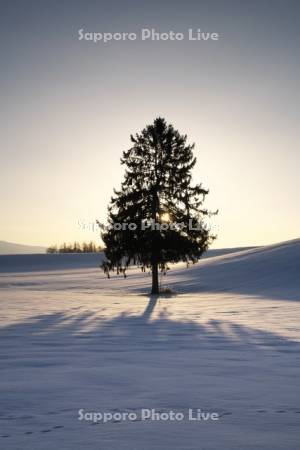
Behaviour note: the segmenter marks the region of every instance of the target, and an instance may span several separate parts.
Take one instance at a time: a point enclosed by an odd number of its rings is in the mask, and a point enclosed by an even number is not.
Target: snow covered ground
[[[299,329],[300,291],[300,239],[285,243],[207,258],[187,270],[183,265],[172,269],[163,280],[163,286],[170,288],[178,294],[159,298],[149,297],[150,276],[131,269],[127,280],[117,277],[107,280],[97,266],[98,260],[88,264],[78,257],[78,264],[62,263],[57,266],[45,259],[40,271],[28,271],[28,255],[15,265],[0,259],[0,311],[1,367],[0,448],[6,450],[103,450],[127,449],[234,450],[297,450],[300,442],[300,333]],[[137,420],[97,422],[78,420],[80,408],[87,412],[131,412],[137,415]],[[182,421],[140,420],[141,410],[152,408],[159,412],[180,412],[185,415]],[[219,420],[190,421],[187,414],[189,408],[219,414]],[[54,255],[39,255],[49,259]]]

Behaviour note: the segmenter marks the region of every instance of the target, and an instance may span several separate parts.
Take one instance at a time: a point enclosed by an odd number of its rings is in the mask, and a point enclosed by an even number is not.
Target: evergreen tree
[[[85,241],[84,243],[83,241],[82,248],[83,253],[85,253],[89,252],[89,243],[88,245]]]
[[[126,166],[124,180],[119,191],[115,190],[108,209],[108,228],[101,234],[105,245],[105,253],[106,259],[102,265],[103,269],[108,276],[112,269],[125,276],[128,264],[136,264],[144,270],[149,267],[152,272],[152,294],[159,294],[158,272],[167,270],[167,264],[182,261],[195,263],[207,249],[214,237],[204,225],[204,216],[210,214],[202,205],[208,191],[199,184],[192,185],[191,171],[197,161],[193,154],[194,144],[187,145],[187,135],[182,135],[162,118],[157,118],[152,125],[149,125],[138,134],[131,136],[132,146],[129,150],[123,152],[121,163]]]
[[[90,241],[90,243],[88,245],[88,252],[96,252],[96,247],[94,242]]]
[[[62,246],[60,246],[59,253],[67,253],[69,252],[68,249],[66,242],[65,244],[64,242]]]
[[[53,246],[48,247],[46,251],[48,253],[58,253],[58,250],[56,245],[51,245]]]

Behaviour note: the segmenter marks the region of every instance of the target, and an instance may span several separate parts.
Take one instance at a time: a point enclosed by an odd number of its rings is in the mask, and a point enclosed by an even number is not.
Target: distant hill
[[[39,254],[44,253],[46,252],[46,248],[47,247],[26,245],[8,242],[4,241],[0,241],[0,254]]]

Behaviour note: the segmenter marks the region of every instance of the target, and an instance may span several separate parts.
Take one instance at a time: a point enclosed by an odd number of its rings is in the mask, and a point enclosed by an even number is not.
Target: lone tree
[[[106,259],[101,266],[109,278],[110,271],[115,270],[126,277],[126,270],[130,264],[139,265],[144,272],[148,267],[152,273],[152,294],[159,294],[159,270],[166,272],[167,264],[181,261],[195,263],[201,256],[215,237],[211,235],[209,229],[205,226],[204,217],[211,213],[202,207],[207,191],[199,184],[192,185],[191,171],[197,161],[193,154],[194,144],[187,145],[187,135],[182,135],[163,119],[159,117],[139,133],[131,137],[132,147],[123,153],[121,161],[126,167],[124,180],[119,191],[115,190],[108,209],[108,226],[101,235],[105,245],[105,253]]]

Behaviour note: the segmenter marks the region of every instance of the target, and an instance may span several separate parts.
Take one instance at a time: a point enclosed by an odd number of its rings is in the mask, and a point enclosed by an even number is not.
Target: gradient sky
[[[139,131],[159,115],[164,117],[196,144],[197,165],[194,170],[194,181],[202,181],[210,190],[206,206],[221,210],[213,224],[219,235],[214,247],[266,244],[299,237],[300,210],[299,96],[299,24],[300,2],[295,0],[225,1],[56,1],[2,1],[0,14],[1,90],[1,137],[0,194],[1,208],[0,239],[19,243],[47,245],[78,240],[99,240],[98,233],[80,229],[78,221],[88,224],[97,219],[105,223],[107,206],[114,187],[119,187],[124,169],[119,163],[122,151],[130,147],[129,135]],[[186,33],[188,28],[220,33],[220,40],[208,42],[173,41],[148,41],[112,42],[108,44],[78,41],[79,28],[95,32],[138,32],[143,28],[154,28],[165,32],[172,30]]]

